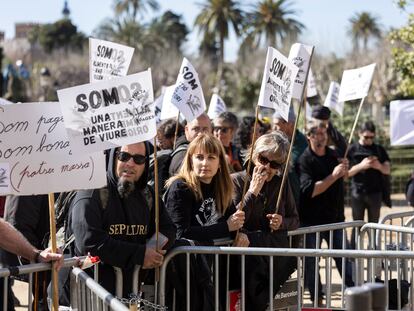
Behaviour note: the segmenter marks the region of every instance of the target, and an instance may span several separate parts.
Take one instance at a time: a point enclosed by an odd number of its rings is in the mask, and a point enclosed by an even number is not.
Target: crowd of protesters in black
[[[318,106],[313,110],[312,119],[304,133],[294,128],[296,115],[292,109],[286,122],[277,112],[273,117],[273,125],[249,116],[239,119],[232,112],[223,112],[212,120],[205,114],[177,128],[175,120],[162,121],[158,128],[156,148],[166,151],[168,177],[161,181],[166,194],[159,197],[161,216],[160,230],[167,237],[161,251],[148,243],[154,233],[154,207],[155,195],[148,172],[150,168],[149,158],[153,147],[148,142],[120,147],[108,152],[107,171],[108,186],[103,190],[78,191],[69,216],[70,229],[76,239],[70,255],[99,255],[103,262],[99,270],[102,283],[111,293],[116,294],[114,265],[125,273],[122,295],[126,297],[132,288],[124,282],[130,282],[135,265],[140,265],[146,271],[162,265],[166,250],[182,245],[214,245],[215,239],[224,238],[234,241],[232,246],[284,248],[289,247],[287,232],[302,226],[311,226],[344,221],[344,178],[352,177],[352,206],[354,219],[363,219],[366,208],[369,219],[378,220],[380,188],[371,189],[368,180],[373,176],[390,175],[390,160],[384,148],[374,143],[375,127],[370,121],[360,127],[360,141],[351,147],[345,159],[347,145],[343,137],[331,122],[329,108]],[[263,310],[267,309],[269,290],[268,258],[248,257],[246,261],[246,310]],[[40,223],[41,206],[46,205],[39,197],[29,201],[36,205],[31,211],[40,217],[28,217],[18,209],[25,201],[10,197],[6,206],[7,219],[38,248],[45,246],[42,238],[48,234],[46,225]],[[191,272],[191,279],[201,287],[192,287],[191,310],[200,308],[200,301],[209,299],[208,289],[212,288],[210,272],[211,258],[198,256],[191,259],[201,268]],[[282,257],[274,261],[274,295],[278,291],[296,268],[296,258]],[[185,299],[185,278],[178,272],[185,268],[185,262],[179,258],[171,263],[177,280],[168,285]],[[315,258],[306,262],[305,283],[314,301]],[[333,239],[333,248],[343,248],[342,234],[338,230]],[[348,261],[345,279],[346,286],[354,286]],[[233,270],[230,287],[240,287],[239,276]],[[288,150],[295,130],[295,139],[291,161],[287,164]],[[316,247],[315,235],[308,235],[306,242],[308,248]],[[281,176],[286,166],[289,173],[287,181],[281,190]],[[282,191],[280,209],[275,210],[278,192]],[[336,265],[341,273],[341,258],[336,258]],[[230,259],[231,265],[238,266],[239,262]],[[406,190],[413,192],[413,186],[409,183]],[[209,310],[208,303],[204,302],[203,310]],[[243,193],[244,183],[248,192]],[[319,294],[318,301],[324,296]],[[329,242],[328,237],[321,236]]]

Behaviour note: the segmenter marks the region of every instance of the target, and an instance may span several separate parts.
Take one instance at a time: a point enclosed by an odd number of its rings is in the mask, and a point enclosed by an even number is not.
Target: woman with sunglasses
[[[232,202],[233,186],[224,150],[219,140],[210,134],[200,134],[190,143],[182,165],[177,175],[169,179],[166,184],[165,205],[177,230],[178,245],[212,245],[215,239],[235,237],[236,232],[244,223],[244,212],[236,210]],[[191,310],[201,309],[205,310],[214,310],[214,297],[210,267],[212,258],[208,256],[199,255],[191,257],[191,306]],[[173,262],[175,274],[168,279],[176,279],[174,286],[178,296],[175,302],[184,304],[175,309],[185,309],[185,291],[180,291],[180,288],[186,288],[185,283],[185,258],[178,258]],[[244,234],[240,234],[238,246],[247,246],[247,240]],[[179,282],[180,287],[176,287]]]
[[[250,246],[255,247],[275,247],[282,248],[289,247],[287,231],[296,229],[299,225],[299,218],[288,180],[284,186],[278,212],[275,211],[277,199],[280,189],[283,170],[286,162],[289,146],[289,142],[287,136],[279,130],[259,137],[253,149],[251,178],[243,171],[232,175],[235,187],[235,197],[234,201],[238,208],[243,208],[246,214],[246,219],[243,229],[247,230]],[[246,280],[253,280],[246,283],[246,310],[265,310],[269,299],[269,281],[268,272],[269,266],[267,257],[249,256],[246,260]],[[295,259],[288,257],[274,258],[274,295],[278,291],[295,268]],[[247,194],[242,198],[244,182],[248,183]]]

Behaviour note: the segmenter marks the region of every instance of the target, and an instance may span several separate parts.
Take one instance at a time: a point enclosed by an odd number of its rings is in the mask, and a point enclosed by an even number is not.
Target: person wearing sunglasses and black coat
[[[111,150],[109,154],[107,173],[107,187],[102,189],[84,190],[78,192],[74,200],[71,216],[69,221],[75,237],[75,254],[79,256],[89,254],[100,257],[101,263],[99,267],[99,282],[106,289],[116,295],[116,279],[114,267],[122,268],[123,282],[123,291],[122,296],[126,298],[132,293],[132,277],[135,266],[139,265],[143,269],[152,269],[162,265],[165,252],[175,241],[175,227],[164,207],[163,202],[159,198],[159,224],[160,232],[169,239],[166,245],[160,245],[160,249],[156,250],[154,246],[145,245],[155,232],[155,198],[153,189],[147,186],[148,154],[148,144],[142,142]]]
[[[250,176],[246,176],[246,171],[236,173],[232,175],[235,191],[234,202],[238,209],[242,208],[245,213],[245,222],[242,230],[249,237],[250,247],[266,247],[285,248],[289,247],[287,231],[296,229],[299,225],[299,218],[294,199],[288,180],[283,188],[280,206],[276,212],[276,204],[281,184],[283,169],[286,163],[289,146],[289,142],[287,136],[279,130],[259,137],[254,146],[252,158],[252,170]],[[264,256],[246,256],[246,281],[246,310],[265,310],[269,301],[269,258]],[[275,295],[294,270],[296,259],[291,257],[274,257],[274,282],[273,287]],[[247,182],[247,192],[242,199],[244,182]]]

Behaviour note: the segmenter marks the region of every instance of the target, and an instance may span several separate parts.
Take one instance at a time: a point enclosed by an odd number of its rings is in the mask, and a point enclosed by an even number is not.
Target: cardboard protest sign
[[[347,70],[343,72],[338,100],[339,102],[343,102],[356,99],[360,99],[367,96],[370,86],[376,64],[374,63],[369,65],[355,69]]]
[[[225,103],[224,102],[224,101],[218,94],[214,93],[211,98],[209,108],[207,113],[210,119],[214,119],[215,118],[221,113],[227,111],[227,108]]]
[[[105,159],[102,152],[89,154],[74,155],[71,151],[71,147],[66,133],[60,108],[58,102],[45,102],[41,103],[27,103],[16,105],[5,105],[0,107],[0,195],[10,194],[21,195],[43,194],[81,189],[99,188],[106,185],[106,176]]]
[[[302,100],[303,89],[305,85],[305,81],[307,77],[308,71],[310,65],[311,57],[313,50],[313,46],[309,46],[298,43],[294,43],[291,48],[288,59],[296,66],[299,68],[298,73],[295,79],[292,95],[292,98],[299,99],[297,100]]]
[[[151,139],[156,135],[156,127],[153,100],[153,92],[151,76],[151,70],[115,79],[59,90],[58,95],[61,108],[73,152],[91,152],[108,149]]]
[[[340,89],[340,87],[339,83],[331,81],[329,88],[328,93],[325,99],[324,105],[332,110],[335,110],[338,114],[343,115],[343,111],[344,103],[342,102],[338,102],[338,97]]]
[[[172,100],[174,93],[175,89],[175,85],[173,85],[166,87],[166,88],[163,99],[161,113],[160,120],[164,120],[172,118],[177,118],[178,112],[179,112],[178,108],[174,105],[173,106]]]
[[[166,86],[162,86],[161,89],[161,93],[154,101],[154,106],[155,111],[154,111],[157,125],[160,123],[161,119],[161,113],[163,101],[164,96],[166,88]]]
[[[398,100],[390,102],[390,141],[392,146],[401,145],[414,145],[414,100]]]
[[[309,71],[307,83],[307,92],[306,94],[307,98],[310,98],[318,95],[316,84],[316,82],[312,71],[310,67]]]
[[[172,103],[177,107],[184,116],[188,123],[193,120],[203,113],[206,109],[206,105],[203,93],[201,84],[199,80],[198,75],[196,71],[190,62],[185,58],[184,58],[176,81],[175,88],[172,99]]]
[[[259,98],[258,105],[265,107],[272,108],[280,112],[283,118],[287,121],[288,117],[289,109],[291,102],[294,80],[296,77],[299,69],[289,60],[278,51],[272,47],[268,47],[266,61]]]
[[[134,52],[134,48],[111,42],[93,38],[89,38],[89,62],[90,82],[98,82],[116,77],[124,76],[127,75],[128,69]]]

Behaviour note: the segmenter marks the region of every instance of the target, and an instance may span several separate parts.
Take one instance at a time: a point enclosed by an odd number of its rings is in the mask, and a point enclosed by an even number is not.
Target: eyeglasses
[[[283,167],[283,164],[278,163],[278,162],[273,160],[271,161],[267,158],[259,154],[258,156],[258,160],[262,165],[267,166],[265,165],[270,164],[270,168],[275,169],[279,169]]]
[[[218,132],[220,131],[224,134],[226,134],[230,129],[229,127],[225,127],[215,126],[214,128],[213,126],[213,130],[214,132]]]
[[[130,160],[132,158],[135,164],[140,165],[144,164],[146,159],[147,158],[143,155],[137,154],[131,155],[130,153],[122,151],[118,151],[117,154],[117,159],[122,162],[126,162]]]
[[[364,136],[362,137],[366,140],[370,139],[374,139],[375,136]]]

